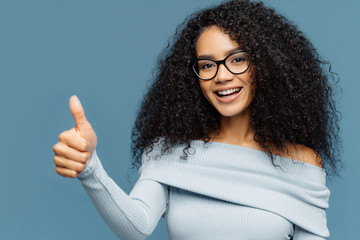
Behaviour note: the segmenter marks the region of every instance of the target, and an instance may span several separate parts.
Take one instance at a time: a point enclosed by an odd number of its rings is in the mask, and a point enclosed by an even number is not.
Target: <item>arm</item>
[[[76,126],[69,130],[62,132],[59,137],[59,142],[54,145],[53,149],[55,154],[54,159],[56,166],[56,171],[60,176],[73,178],[78,177],[91,198],[98,211],[105,221],[114,232],[118,236],[122,239],[145,239],[147,235],[151,234],[166,207],[167,189],[166,187],[154,181],[148,180],[139,181],[129,196],[122,191],[105,172],[96,154],[95,149],[97,142],[97,138],[95,132],[86,118],[81,104],[79,100],[76,96],[72,96],[69,103],[70,109],[75,121]]]
[[[168,193],[167,187],[157,182],[149,180],[145,180],[137,182],[129,196],[121,190],[106,173],[101,164],[97,156],[95,150],[93,156],[89,164],[83,172],[78,177],[91,199],[94,205],[103,219],[117,236],[121,239],[144,239],[152,233],[162,215],[165,212]]]

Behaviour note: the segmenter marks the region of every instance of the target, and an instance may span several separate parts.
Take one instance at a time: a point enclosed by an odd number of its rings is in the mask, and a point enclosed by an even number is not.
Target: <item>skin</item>
[[[254,86],[252,85],[251,70],[251,66],[247,71],[242,74],[235,75],[228,71],[224,65],[220,65],[216,77],[210,80],[206,81],[199,79],[200,88],[206,98],[217,110],[221,115],[221,124],[219,134],[213,134],[212,141],[236,145],[251,148],[262,151],[264,151],[254,139],[254,134],[253,130],[250,126],[250,105],[253,99]],[[59,136],[59,142],[54,145],[53,150],[55,154],[54,159],[57,173],[64,177],[76,178],[88,164],[97,143],[97,138],[95,132],[87,120],[85,116],[84,110],[79,100],[76,96],[71,96],[69,103],[70,110],[75,120],[75,127],[63,132]],[[223,32],[217,26],[211,26],[205,30],[199,37],[196,48],[197,57],[206,56],[216,60],[221,60],[228,56],[232,52],[239,50],[240,46],[237,42],[232,41],[229,36]],[[287,147],[287,151],[281,151],[274,149],[274,154],[311,164],[321,168],[322,165],[320,157],[310,148],[301,145],[288,143]],[[228,103],[221,102],[215,95],[215,91],[230,89],[236,87],[241,87],[242,89],[236,99]]]

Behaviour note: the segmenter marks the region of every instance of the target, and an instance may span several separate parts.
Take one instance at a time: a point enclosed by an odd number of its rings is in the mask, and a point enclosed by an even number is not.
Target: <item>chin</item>
[[[222,117],[235,117],[246,116],[250,114],[250,113],[249,109],[233,110],[229,110],[217,109],[217,110],[221,116]]]

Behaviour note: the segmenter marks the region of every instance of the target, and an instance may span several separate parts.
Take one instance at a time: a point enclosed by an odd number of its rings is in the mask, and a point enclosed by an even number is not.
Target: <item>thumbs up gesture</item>
[[[55,154],[54,161],[56,165],[56,172],[60,175],[64,177],[69,177],[74,178],[78,176],[88,164],[97,143],[97,138],[95,133],[89,122],[87,121],[82,105],[78,98],[74,94],[70,99],[69,103],[70,109],[75,121],[76,125],[75,127],[69,130],[62,132],[59,136],[59,142],[54,145],[53,150]]]

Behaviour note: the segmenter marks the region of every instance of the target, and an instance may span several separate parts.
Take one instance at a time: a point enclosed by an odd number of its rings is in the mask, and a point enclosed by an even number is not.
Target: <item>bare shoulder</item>
[[[284,157],[291,158],[295,160],[314,165],[318,167],[323,168],[323,166],[321,158],[313,149],[303,145],[297,144],[289,144],[291,143],[287,144],[287,150],[278,154]]]

